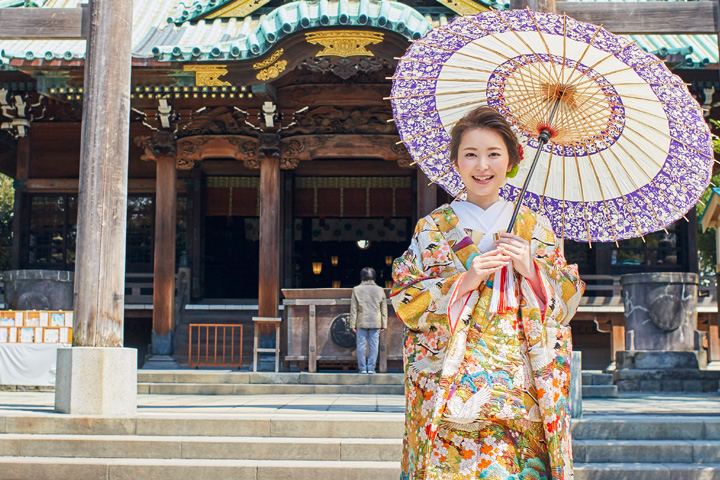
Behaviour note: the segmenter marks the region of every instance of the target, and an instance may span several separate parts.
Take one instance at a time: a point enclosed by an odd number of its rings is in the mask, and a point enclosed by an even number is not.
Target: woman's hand
[[[506,255],[513,261],[513,266],[514,270],[531,281],[537,277],[537,271],[533,261],[530,249],[530,245],[528,241],[518,236],[507,233],[500,233],[499,239],[496,243],[497,250]]]
[[[476,256],[472,259],[469,270],[465,274],[459,286],[458,297],[462,297],[467,293],[477,289],[484,280],[494,273],[500,270],[509,263],[510,257],[497,249]]]

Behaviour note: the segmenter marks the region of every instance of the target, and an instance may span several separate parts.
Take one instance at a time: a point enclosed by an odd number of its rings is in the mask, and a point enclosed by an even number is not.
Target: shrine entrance
[[[204,297],[208,299],[258,299],[259,251],[259,219],[258,194],[259,176],[209,176],[205,178],[204,225]]]
[[[347,288],[359,284],[359,271],[366,266],[376,269],[378,285],[389,287],[391,283],[391,262],[405,251],[411,236],[413,225],[412,198],[412,176],[300,176],[295,178],[294,198],[293,243],[294,247],[293,264],[293,282],[296,288]]]

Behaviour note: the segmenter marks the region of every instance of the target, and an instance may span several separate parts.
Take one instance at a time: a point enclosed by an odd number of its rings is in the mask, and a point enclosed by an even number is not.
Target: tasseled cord
[[[514,310],[518,308],[518,302],[515,285],[512,262],[507,265],[509,266],[504,267],[499,271],[494,273],[492,284],[493,291],[489,308],[489,312],[494,313],[506,313]]]

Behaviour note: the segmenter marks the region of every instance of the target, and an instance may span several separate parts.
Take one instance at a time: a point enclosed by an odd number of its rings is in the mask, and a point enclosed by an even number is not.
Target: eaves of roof
[[[193,22],[211,15],[229,6],[236,0],[194,0],[189,6],[182,2],[178,6],[173,17],[167,19],[179,26],[187,22]],[[509,8],[509,4],[502,0],[475,0],[478,4],[487,8],[502,9]],[[326,4],[337,3],[326,0],[315,0],[310,3],[324,3]],[[381,3],[378,1],[374,0],[368,3]],[[347,2],[351,4],[357,2]]]
[[[207,15],[234,2],[236,0],[195,0],[189,6],[182,2],[178,5],[174,15],[168,18],[168,22],[175,23],[179,25],[187,21],[194,21]]]
[[[367,0],[354,1],[342,0],[336,2],[300,0],[288,3],[277,8],[268,14],[257,17],[246,17],[243,22],[242,32],[227,41],[219,42],[214,45],[163,45],[154,47],[151,52],[157,61],[194,61],[241,60],[254,58],[262,55],[281,39],[298,31],[321,27],[345,27],[376,28],[393,31],[410,39],[419,39],[433,27],[423,15],[413,8],[398,2],[385,0],[378,2]],[[212,23],[228,21],[224,19],[215,19]]]

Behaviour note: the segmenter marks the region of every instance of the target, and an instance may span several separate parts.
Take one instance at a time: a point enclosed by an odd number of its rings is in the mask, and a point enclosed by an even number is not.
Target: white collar
[[[514,203],[501,199],[486,209],[484,209],[472,203],[465,201],[456,200],[451,203],[451,207],[458,218],[460,228],[464,228],[482,232],[484,235],[478,244],[480,251],[491,251],[494,245],[492,234],[506,229],[514,208]]]

